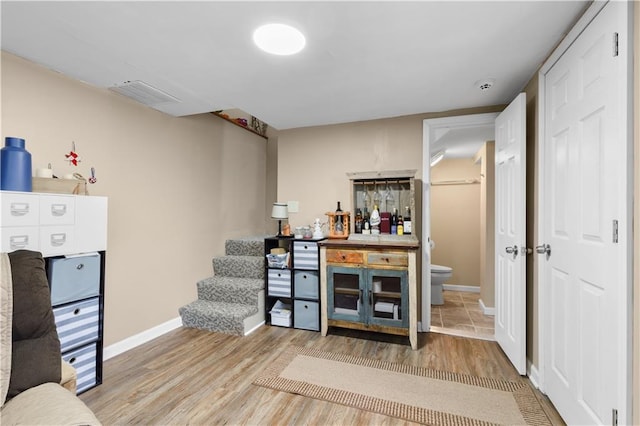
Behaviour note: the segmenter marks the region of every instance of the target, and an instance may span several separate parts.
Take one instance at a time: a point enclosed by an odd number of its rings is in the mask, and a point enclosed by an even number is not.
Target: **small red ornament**
[[[75,146],[75,142],[72,142],[72,149],[69,154],[65,154],[65,156],[67,160],[71,164],[75,166],[79,165],[78,164],[81,160],[77,153],[75,152],[76,148]]]

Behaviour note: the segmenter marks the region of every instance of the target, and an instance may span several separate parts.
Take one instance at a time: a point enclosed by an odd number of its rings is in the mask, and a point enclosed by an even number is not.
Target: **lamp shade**
[[[271,218],[276,219],[287,219],[288,217],[288,208],[286,203],[274,203],[272,209]]]

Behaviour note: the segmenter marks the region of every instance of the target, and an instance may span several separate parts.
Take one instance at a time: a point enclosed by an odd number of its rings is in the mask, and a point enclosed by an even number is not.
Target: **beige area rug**
[[[349,406],[419,423],[434,425],[488,425],[492,424],[515,425],[551,425],[529,385],[524,380],[514,381],[505,381],[447,372],[412,366],[297,347],[290,347],[252,383],[260,386]]]

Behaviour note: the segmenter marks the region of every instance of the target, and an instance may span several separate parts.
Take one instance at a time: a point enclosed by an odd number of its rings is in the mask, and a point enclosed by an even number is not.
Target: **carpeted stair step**
[[[183,326],[188,327],[241,336],[244,335],[244,327],[243,320],[258,312],[257,305],[252,306],[241,304],[225,302],[216,302],[204,300],[197,300],[187,305],[180,308],[179,312],[182,318]]]
[[[255,256],[260,257],[264,256],[264,238],[267,236],[255,236],[253,237],[248,237],[229,240],[225,241],[225,254],[232,256]]]
[[[258,301],[258,292],[264,288],[264,280],[256,278],[224,277],[214,276],[200,280],[197,284],[198,299],[212,301],[219,301],[242,304],[257,305]]]
[[[212,261],[214,274],[216,276],[264,279],[264,268],[265,260],[264,256],[242,256],[226,255],[228,256],[214,257]]]

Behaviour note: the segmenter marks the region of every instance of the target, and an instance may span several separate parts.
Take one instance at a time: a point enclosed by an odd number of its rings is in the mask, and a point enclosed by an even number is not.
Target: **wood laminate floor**
[[[264,326],[248,336],[240,337],[186,328],[180,328],[104,362],[103,384],[82,394],[81,399],[89,406],[104,425],[144,424],[149,425],[193,425],[238,424],[275,425],[298,424],[325,425],[367,425],[410,424],[401,420],[340,405],[251,385],[254,378],[288,346],[292,345],[486,377],[509,380],[519,377],[495,342],[431,333],[419,333],[419,350],[412,351],[406,338],[335,329],[326,337],[311,331]],[[537,396],[554,424],[563,424],[562,420],[545,396],[536,391]]]

